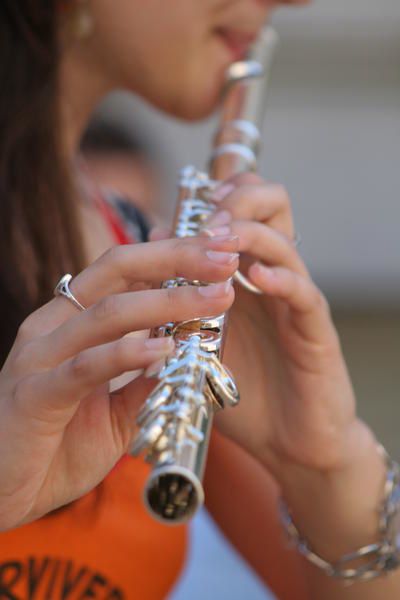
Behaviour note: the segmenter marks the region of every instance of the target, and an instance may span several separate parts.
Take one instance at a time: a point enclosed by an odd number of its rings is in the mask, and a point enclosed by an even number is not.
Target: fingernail
[[[213,284],[206,286],[202,286],[198,288],[199,294],[207,298],[216,298],[226,296],[230,290],[232,286],[231,280],[221,283]]]
[[[225,237],[230,236],[231,232],[231,228],[228,226],[222,226],[224,227],[207,228],[203,229],[202,232],[203,234],[213,238],[216,237]]]
[[[226,183],[221,185],[213,191],[212,195],[212,199],[216,202],[220,202],[221,201],[228,195],[232,192],[234,191],[235,187],[233,184]]]
[[[211,261],[218,264],[232,264],[239,256],[239,254],[237,253],[219,252],[210,250],[206,252],[206,254],[210,261]]]
[[[208,227],[208,228],[212,228],[217,227],[228,225],[232,220],[232,216],[230,212],[226,210],[222,210],[217,212],[211,216],[207,223]]]
[[[210,236],[210,240],[208,240],[208,246],[209,244],[212,248],[213,247],[219,244],[224,244],[228,243],[237,242],[239,241],[239,237],[236,235],[228,234],[230,235],[214,235]]]
[[[164,351],[173,350],[174,344],[172,337],[166,337],[164,338],[152,338],[145,340],[144,344],[149,350],[162,352]]]

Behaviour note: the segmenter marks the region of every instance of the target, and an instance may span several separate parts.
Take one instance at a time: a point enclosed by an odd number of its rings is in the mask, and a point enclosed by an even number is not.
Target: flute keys
[[[155,418],[150,426],[141,429],[135,439],[131,449],[131,453],[134,457],[140,454],[145,450],[153,445],[156,445],[159,439],[162,435],[166,425],[167,421],[167,417],[165,415],[161,415]]]
[[[146,421],[151,414],[156,411],[164,404],[168,401],[171,396],[172,388],[167,385],[159,385],[153,392],[146,401],[142,407],[137,417],[137,424],[142,427]]]
[[[209,363],[209,367],[207,375],[207,381],[215,397],[219,404],[232,406],[236,406],[240,400],[239,392],[233,378],[230,374],[226,367],[225,367],[213,356]]]

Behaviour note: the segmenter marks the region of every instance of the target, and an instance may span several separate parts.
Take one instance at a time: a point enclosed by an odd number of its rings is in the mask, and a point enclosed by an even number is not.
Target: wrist
[[[345,459],[330,469],[321,470],[291,463],[283,465],[277,478],[281,487],[282,495],[290,509],[293,519],[302,535],[317,552],[328,560],[337,560],[339,556],[362,546],[379,541],[379,510],[383,496],[386,471],[385,463],[379,451],[377,443],[372,433],[363,423],[357,422],[349,433],[349,437],[343,442],[348,451]]]

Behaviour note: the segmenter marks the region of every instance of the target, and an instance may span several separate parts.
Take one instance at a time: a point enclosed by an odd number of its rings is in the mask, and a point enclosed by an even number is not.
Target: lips
[[[245,58],[251,46],[257,38],[257,33],[248,33],[230,29],[220,28],[216,32],[232,55],[232,59],[236,61],[241,60]]]

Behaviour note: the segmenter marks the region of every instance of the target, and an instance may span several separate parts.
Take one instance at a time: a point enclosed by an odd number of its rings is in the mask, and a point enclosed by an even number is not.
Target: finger
[[[276,267],[270,268],[258,263],[251,266],[249,270],[249,275],[253,283],[266,294],[271,297],[278,298],[286,302],[291,311],[297,331],[307,340],[318,343],[326,340],[327,331],[333,332],[328,303],[312,280],[283,267]]]
[[[217,205],[218,213],[227,209],[235,220],[250,220],[265,223],[286,235],[289,239],[293,239],[294,235],[293,218],[288,193],[283,186],[275,184],[267,184],[258,178],[254,179],[254,175],[248,182],[248,174],[240,178],[236,178],[223,185],[214,192],[213,200],[217,194]],[[213,225],[213,217],[210,221],[212,227]],[[218,218],[216,214],[214,218]]]
[[[283,266],[305,276],[309,274],[293,243],[280,233],[272,228],[262,224],[248,221],[235,221],[232,225],[232,231],[240,238],[239,251],[247,254],[262,261],[271,266]]]
[[[235,268],[235,255],[239,242],[235,236],[227,235],[226,236],[189,238],[168,240],[142,244],[117,246],[111,249],[76,277],[70,285],[71,291],[83,306],[90,307],[105,296],[124,292],[133,288],[137,281],[158,284],[162,281],[177,277],[210,282],[224,281],[231,276]],[[19,333],[19,343],[23,343],[35,337],[49,332],[65,321],[78,313],[78,309],[64,297],[58,297],[34,313],[23,323]]]
[[[130,450],[134,436],[137,432],[138,427],[136,423],[136,418],[139,411],[143,404],[154,388],[157,383],[154,379],[150,379],[145,376],[141,375],[119,389],[113,392],[110,396],[110,407],[113,421],[116,425],[116,428],[120,435],[122,442],[122,446],[126,452]]]
[[[114,247],[101,258],[74,279],[73,284],[73,290],[79,297],[87,308],[106,295],[118,293],[129,290],[131,284],[139,280],[155,283],[177,277],[211,282],[226,280],[232,270],[231,263],[219,261],[210,260],[209,252],[214,250],[218,252],[236,253],[239,241],[235,236],[227,235],[209,239],[202,236],[192,238],[172,239],[149,243],[132,245],[123,245]],[[99,285],[102,285],[102,293],[99,295]]]
[[[54,369],[30,376],[22,380],[18,387],[15,399],[15,408],[34,417],[36,422],[42,423],[46,426],[50,423],[56,423],[64,426],[72,417],[80,401],[87,396],[97,387],[107,383],[112,379],[126,372],[144,368],[172,352],[174,345],[171,338],[164,338],[156,340],[141,340],[136,338],[126,337],[117,341],[88,349],[65,361]]]
[[[205,287],[187,286],[173,289],[151,290],[108,296],[92,307],[63,324],[47,336],[43,336],[34,342],[35,362],[50,367],[76,354],[86,348],[109,342],[120,338],[130,332],[151,329],[165,323],[176,322],[224,313],[231,305],[235,297],[230,280],[220,284],[215,284]]]

